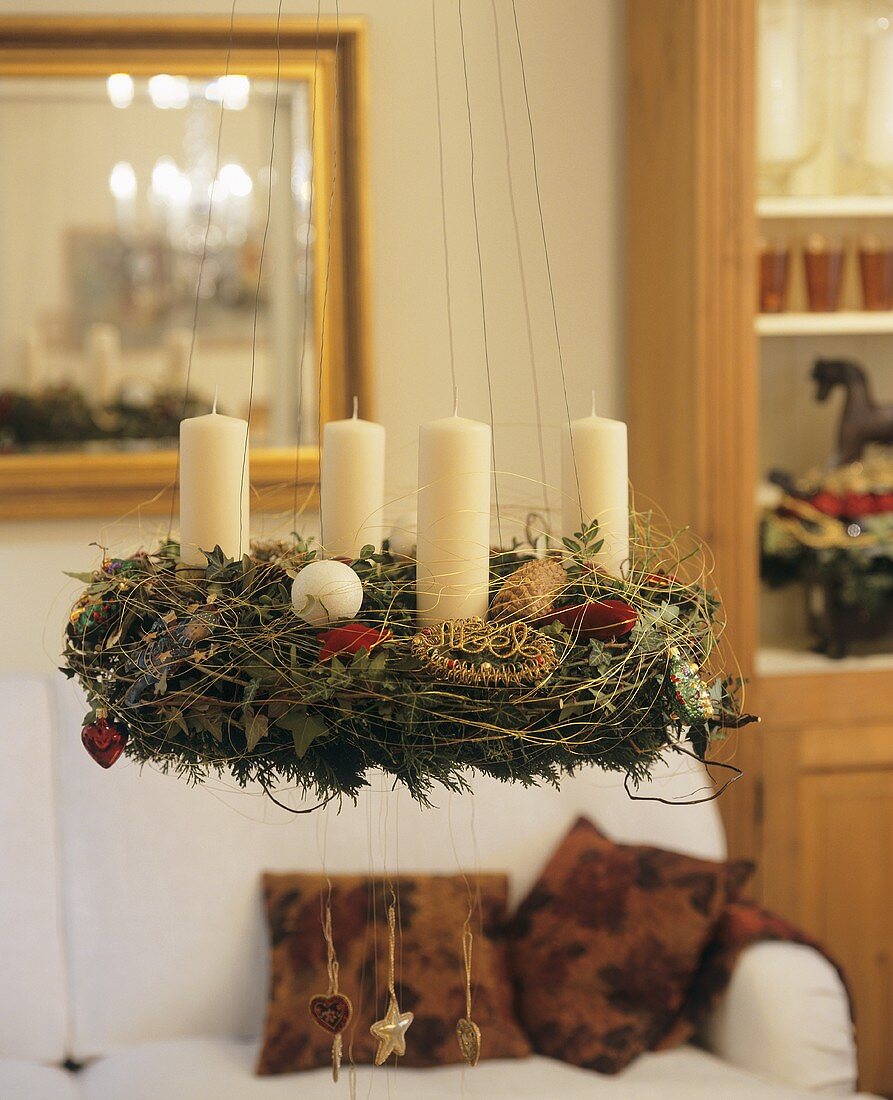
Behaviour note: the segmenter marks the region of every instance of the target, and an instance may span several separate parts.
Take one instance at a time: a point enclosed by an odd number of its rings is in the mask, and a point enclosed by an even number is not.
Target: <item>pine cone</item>
[[[555,599],[568,583],[568,575],[558,560],[547,557],[526,562],[507,578],[493,600],[490,610],[490,619],[501,621],[538,618],[551,610]]]

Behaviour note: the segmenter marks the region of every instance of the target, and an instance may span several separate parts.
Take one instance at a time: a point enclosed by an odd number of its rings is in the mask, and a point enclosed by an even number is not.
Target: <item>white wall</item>
[[[594,388],[601,412],[622,413],[621,127],[621,0],[518,0],[559,320],[572,410],[587,411]],[[403,511],[415,477],[415,435],[418,422],[452,410],[445,305],[431,43],[431,7],[425,0],[341,0],[342,13],[368,16],[370,65],[369,128],[374,343],[379,414],[389,431],[389,491],[395,512]],[[490,3],[466,0],[464,6],[475,139],[477,186],[495,412],[497,460],[504,505],[541,501],[534,409],[524,321],[508,203]],[[82,521],[0,524],[0,577],[3,581],[5,630],[0,638],[0,668],[45,669],[54,663],[69,593],[60,570],[88,568],[97,558],[89,543],[99,539],[121,551],[152,540],[152,527],[103,516]],[[468,179],[468,138],[454,2],[438,3],[457,374],[463,415],[488,419],[479,293]],[[497,0],[503,34],[503,58],[516,194],[530,286],[531,309],[551,484],[556,483],[558,438],[564,412],[532,186],[524,110],[506,0]],[[33,0],[0,0],[0,12],[87,14],[83,0],[42,4]],[[92,10],[127,14],[184,11],[174,0],[119,0]],[[275,14],[275,0],[237,0],[237,14]],[[191,0],[189,12],[225,15],[229,6],[221,0]],[[316,14],[314,0],[284,0],[284,15]],[[323,14],[334,14],[334,0],[324,0]]]

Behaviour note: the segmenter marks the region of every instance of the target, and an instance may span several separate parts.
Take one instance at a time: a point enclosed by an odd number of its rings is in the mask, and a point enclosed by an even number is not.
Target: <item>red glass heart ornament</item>
[[[546,622],[557,621],[579,637],[606,640],[616,640],[629,634],[637,622],[637,614],[631,606],[619,599],[604,599],[563,607],[551,612],[540,621]]]
[[[316,1024],[331,1034],[338,1035],[347,1027],[352,1015],[352,1005],[348,997],[340,993],[322,995],[316,995],[312,997],[309,1003],[310,1014]]]
[[[127,733],[104,718],[99,718],[82,729],[82,742],[88,753],[101,767],[108,769],[114,764],[123,752],[127,741]]]

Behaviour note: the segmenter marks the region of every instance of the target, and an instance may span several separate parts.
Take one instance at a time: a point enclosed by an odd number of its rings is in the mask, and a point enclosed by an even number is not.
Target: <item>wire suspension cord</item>
[[[296,445],[293,492],[292,527],[296,534],[297,523],[300,465],[300,449],[302,441],[304,406],[304,367],[306,356],[309,295],[309,262],[313,229],[313,212],[315,193],[313,182],[316,176],[315,154],[316,150],[315,138],[316,128],[321,9],[321,0],[317,0],[312,93],[310,138],[309,143],[311,159],[310,191],[304,247],[303,293],[301,341],[297,378]]]
[[[247,416],[249,428],[246,434],[242,463],[241,479],[244,479],[248,460],[249,438],[256,374],[256,351],[259,305],[267,241],[272,211],[273,171],[276,141],[276,133],[281,86],[281,24],[283,0],[278,2],[275,38],[276,48],[276,69],[269,165],[269,183],[266,212],[259,259],[253,311],[251,359]],[[242,529],[242,514],[240,511],[240,545],[244,533]]]
[[[511,146],[508,124],[498,11],[495,0],[491,0],[495,40],[495,49],[502,127],[505,150],[505,160],[507,183],[524,312],[529,363],[534,401],[544,511],[547,517],[551,514],[550,498],[547,475],[541,403],[529,301],[529,293],[521,239],[513,176]]]
[[[333,71],[332,136],[332,170],[327,223],[327,236],[326,263],[321,316],[317,379],[317,438],[321,446],[322,436],[322,391],[325,360],[325,345],[328,297],[331,267],[332,243],[332,229],[338,169],[338,110],[339,100],[338,59],[340,43],[340,1],[335,0],[336,30]],[[323,517],[322,494],[320,494],[319,517],[321,543],[323,538]]]
[[[492,379],[489,351],[489,346],[482,257],[476,187],[475,146],[470,97],[463,13],[463,0],[458,0],[458,16],[470,154],[470,181],[476,250],[479,280],[483,342],[487,384],[491,432],[491,458],[493,466],[497,529],[499,540],[499,546],[503,546],[497,462],[496,457],[494,407]]]
[[[436,0],[432,0],[431,6],[432,22],[432,36],[438,149],[443,253],[445,272],[445,290],[452,392],[454,400],[458,390],[455,359],[454,335],[448,237],[446,208],[444,150],[442,116],[442,108],[437,30]]]
[[[549,291],[554,334],[559,365],[572,460],[582,524],[582,498],[579,474],[572,430],[571,426],[572,422],[565,369],[547,235],[545,225],[538,168],[535,133],[532,118],[525,63],[516,5],[516,0],[511,0],[512,14],[527,118],[536,202]]]
[[[195,347],[202,280],[206,262],[208,241],[213,216],[213,186],[209,192],[207,217],[203,234],[202,247],[195,289],[190,341],[180,420],[185,419],[189,398],[194,351]],[[167,540],[171,541],[179,485],[180,463],[180,440],[178,431],[174,484],[172,488],[168,527]],[[237,0],[233,0],[230,12],[227,47],[224,70],[224,78],[229,77],[234,41],[234,29]],[[214,175],[215,181],[219,171],[223,124],[225,111],[225,94],[221,94],[216,140]],[[226,78],[222,87],[226,88]]]

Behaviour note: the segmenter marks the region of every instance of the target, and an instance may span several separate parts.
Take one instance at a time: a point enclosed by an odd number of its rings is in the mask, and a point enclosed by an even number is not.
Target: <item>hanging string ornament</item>
[[[472,1020],[472,969],[473,935],[471,928],[471,905],[463,927],[462,939],[465,980],[465,1016],[457,1022],[456,1032],[459,1049],[464,1061],[471,1067],[476,1066],[480,1057],[482,1036],[479,1026]]]
[[[388,930],[388,1004],[385,1016],[371,1025],[370,1030],[373,1037],[378,1040],[378,1046],[374,1056],[375,1065],[380,1066],[393,1054],[399,1057],[404,1055],[406,1050],[406,1032],[414,1020],[413,1012],[401,1012],[396,994],[395,982],[396,912],[393,900],[387,910]]]
[[[342,1035],[351,1021],[353,1009],[350,999],[339,990],[339,966],[335,951],[332,924],[331,902],[329,897],[325,904],[323,920],[323,932],[326,946],[328,986],[326,993],[314,995],[309,1002],[309,1012],[314,1022],[323,1030],[333,1037],[332,1056],[333,1080],[338,1083],[343,1051]]]

